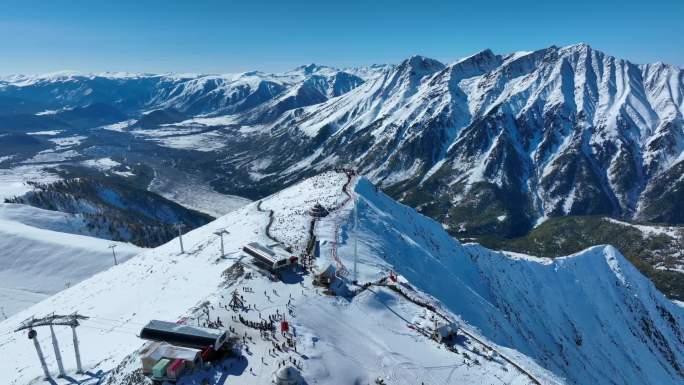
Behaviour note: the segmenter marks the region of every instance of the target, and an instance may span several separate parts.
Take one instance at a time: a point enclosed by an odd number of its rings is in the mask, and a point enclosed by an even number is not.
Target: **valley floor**
[[[162,170],[158,170],[149,186],[149,190],[177,203],[188,208],[208,214],[215,217],[219,217],[242,207],[251,202],[250,200],[242,197],[224,194],[217,192],[208,184],[199,180],[195,180],[182,173],[171,170],[166,170],[162,172],[166,173],[173,172],[173,176],[159,174]]]

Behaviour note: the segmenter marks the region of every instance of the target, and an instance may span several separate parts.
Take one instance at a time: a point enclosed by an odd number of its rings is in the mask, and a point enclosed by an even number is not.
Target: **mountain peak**
[[[332,70],[332,68],[331,67],[318,65],[314,63],[311,63],[307,65],[298,66],[300,67],[295,68],[294,72],[301,72],[306,75],[308,75],[316,73],[321,71],[322,70]]]
[[[588,43],[582,42],[578,42],[580,43],[573,44],[566,47],[566,48],[571,49],[584,50],[588,50],[592,49],[590,45]]]
[[[578,52],[584,53],[593,51],[593,49],[589,44],[582,42],[559,48],[555,48],[559,51],[564,52]]]
[[[409,69],[415,73],[420,75],[424,75],[436,72],[445,68],[446,66],[442,63],[434,59],[419,55],[414,55],[404,60],[398,67],[400,71],[405,69]]]
[[[496,61],[500,60],[500,56],[495,54],[491,49],[488,48],[471,55],[458,60],[455,64],[466,63],[466,62],[481,63]]]
[[[493,53],[490,49],[486,49],[461,59],[450,65],[452,73],[453,79],[457,80],[479,75],[492,70],[501,64],[502,60],[502,57]]]
[[[469,58],[470,57],[492,57],[496,56],[492,50],[488,48],[486,48],[468,57],[464,58],[465,59]]]

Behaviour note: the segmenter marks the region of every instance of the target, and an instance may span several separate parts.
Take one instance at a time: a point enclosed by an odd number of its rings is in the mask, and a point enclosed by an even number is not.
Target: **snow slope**
[[[101,369],[109,385],[129,383],[139,365],[135,351],[143,344],[135,335],[150,318],[202,323],[219,318],[247,337],[242,351],[246,361],[231,359],[209,370],[196,372],[182,380],[179,384],[266,384],[280,361],[295,357],[308,384],[372,383],[378,376],[390,384],[444,383],[449,384],[511,384],[546,383],[611,384],[681,384],[684,361],[681,331],[684,320],[684,310],[667,300],[611,247],[598,247],[554,261],[490,251],[476,245],[462,245],[448,236],[437,223],[377,192],[366,179],[353,179],[345,193],[348,178],[331,171],[305,181],[272,196],[250,204],[182,237],[188,253],[180,254],[176,240],[140,254],[0,323],[0,353],[14,358],[0,361],[0,373],[7,374],[7,384],[16,385],[40,381],[41,371],[30,343],[24,336],[11,332],[21,320],[35,314],[80,312],[91,317],[78,330],[85,367],[96,376]],[[347,293],[357,290],[352,284],[354,239],[358,239],[358,281],[376,283],[355,295],[329,296],[311,285],[311,276],[287,272],[282,282],[273,282],[259,272],[238,250],[246,241],[271,242],[273,236],[300,251],[307,242],[305,223],[311,220],[307,210],[317,201],[333,213],[316,222],[314,233],[322,245],[319,264],[343,265],[349,273],[334,286],[334,292]],[[230,318],[236,314],[224,308],[235,289],[251,307],[239,314],[252,321],[285,311],[296,330],[297,350],[270,352],[273,344]],[[452,352],[418,332],[434,313],[423,306],[434,306],[436,312],[461,324],[464,332]],[[69,374],[74,376],[69,330],[57,330]],[[39,330],[39,338],[54,373],[55,364],[46,331]],[[227,259],[219,258],[219,240],[212,232],[225,228]],[[386,279],[389,269],[401,273],[400,284],[390,285]],[[354,227],[354,207],[358,215],[358,227]]]
[[[610,246],[597,246],[574,255],[552,260],[492,251],[475,244],[462,245],[448,236],[438,223],[426,218],[378,193],[370,183],[362,180],[356,187],[359,229],[351,230],[351,206],[336,215],[347,216],[347,220],[332,216],[321,222],[317,230],[320,239],[331,233],[332,223],[342,221],[339,239],[345,240],[338,253],[343,264],[351,271],[353,265],[352,238],[359,236],[360,271],[359,279],[363,281],[377,277],[380,271],[394,269],[419,288],[440,300],[445,306],[494,342],[512,348],[537,360],[542,366],[567,379],[569,383],[588,384],[678,384],[684,380],[684,311],[668,300],[615,249]]]
[[[56,181],[60,179],[57,175],[44,170],[40,167],[34,166],[20,166],[10,169],[0,169],[0,200],[4,201],[6,198],[10,198],[21,195],[33,189],[34,188],[30,186],[25,182],[39,180],[44,183],[48,183]]]
[[[0,203],[0,219],[7,221],[14,221],[29,226],[51,231],[82,235],[92,236],[85,227],[85,224],[82,218],[76,215],[58,211],[46,210],[31,206],[22,204],[8,203]]]
[[[118,244],[119,261],[123,261],[138,253],[141,249],[130,244],[93,238],[81,219],[75,215],[41,209],[25,205],[0,203],[0,251],[0,297],[0,318],[14,314],[42,300],[59,291],[111,266],[113,262],[109,245]],[[0,200],[24,194],[34,188],[25,183],[31,180],[50,182],[60,179],[55,175],[33,166],[22,166],[14,169],[0,170]]]
[[[176,241],[142,253],[126,262],[94,276],[0,323],[0,353],[12,355],[13,359],[0,361],[0,372],[7,374],[6,384],[39,383],[41,374],[32,346],[23,335],[11,332],[18,322],[32,315],[40,315],[54,311],[64,313],[78,311],[91,317],[78,329],[84,365],[92,374],[116,368],[107,381],[112,384],[125,383],[138,364],[135,352],[142,344],[136,335],[142,325],[151,318],[174,320],[183,318],[190,323],[206,320],[202,308],[212,312],[212,319],[219,316],[242,332],[248,332],[254,342],[248,344],[247,365],[240,361],[225,362],[226,370],[219,367],[187,377],[181,382],[195,384],[212,377],[211,383],[233,383],[232,376],[238,376],[241,384],[268,384],[277,361],[291,356],[302,362],[307,383],[331,384],[372,382],[378,376],[398,384],[414,384],[418,381],[434,379],[444,383],[491,384],[507,383],[528,384],[532,380],[508,363],[495,357],[491,361],[485,358],[485,347],[474,340],[466,339],[458,354],[450,352],[406,326],[410,320],[425,314],[424,309],[405,301],[385,287],[372,288],[351,300],[326,296],[311,285],[310,277],[293,277],[293,281],[274,283],[254,270],[236,250],[248,241],[270,242],[265,233],[270,218],[267,209],[260,210],[255,202],[184,235],[187,254],[180,254]],[[234,289],[240,290],[247,302],[259,309],[258,314],[287,309],[286,302],[292,301],[291,321],[297,330],[298,352],[280,353],[277,357],[266,354],[272,344],[259,340],[258,334],[230,321],[230,313],[220,309]],[[262,204],[277,210],[282,207],[301,207],[312,198],[331,209],[346,197],[342,190],[345,180],[334,173],[327,173],[264,200]],[[87,379],[74,373],[69,330],[58,329],[57,333],[69,375],[81,379]],[[522,362],[547,383],[559,383],[556,378],[520,355]],[[226,229],[227,259],[219,258],[218,238],[212,233],[219,229]],[[46,332],[39,330],[39,338],[53,372],[55,365]],[[309,217],[305,210],[276,216],[294,224]],[[236,260],[243,260],[246,273],[230,279]],[[257,311],[243,313],[250,319],[258,320]],[[277,232],[281,235],[289,227],[285,224]],[[61,385],[69,380],[55,379]],[[96,377],[85,382],[96,383]],[[466,358],[466,351],[474,355]]]
[[[81,219],[73,215],[34,208],[29,206],[13,204],[0,204],[0,292],[0,305],[6,315],[14,314],[67,287],[75,284],[113,265],[112,253],[108,246],[115,243],[118,261],[122,262],[141,251],[138,247],[125,243],[110,241],[83,235],[84,228]]]
[[[158,194],[185,207],[208,214],[214,217],[218,217],[224,215],[248,204],[251,200],[237,196],[223,194],[216,191],[209,185],[180,173],[172,173],[172,176],[162,176],[155,172],[155,177],[150,183],[148,190]],[[169,169],[164,171],[168,173]]]

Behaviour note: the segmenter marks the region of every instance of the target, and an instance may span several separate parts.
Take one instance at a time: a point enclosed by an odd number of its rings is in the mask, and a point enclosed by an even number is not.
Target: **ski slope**
[[[122,262],[141,251],[138,247],[126,243],[114,242],[88,236],[81,219],[74,215],[40,209],[25,205],[0,203],[0,282],[0,306],[4,311],[4,315],[0,312],[0,318],[14,314],[32,305],[113,265],[113,257],[109,245],[116,244],[117,260]]]
[[[100,273],[0,323],[0,355],[13,358],[0,361],[0,370],[9,385],[41,383],[41,373],[32,344],[21,334],[11,332],[26,317],[77,311],[89,317],[78,330],[84,367],[92,374],[76,376],[69,329],[57,330],[68,376],[84,383],[96,383],[105,376],[108,385],[133,383],[139,363],[136,351],[144,344],[136,335],[149,319],[177,320],[194,324],[221,319],[224,325],[234,327],[244,360],[231,359],[183,378],[178,384],[267,384],[282,360],[296,359],[307,384],[373,383],[378,377],[390,384],[608,384],[612,379],[629,384],[677,384],[682,378],[676,368],[684,365],[680,334],[684,310],[668,301],[612,248],[598,247],[554,261],[490,251],[477,245],[462,245],[447,235],[440,225],[379,193],[365,178],[353,179],[346,192],[347,176],[329,171],[262,200],[245,206],[183,236],[186,253],[180,254],[178,240],[141,253],[124,263]],[[308,238],[302,235],[311,219],[307,211],[317,201],[332,213],[316,222],[314,232],[322,247],[318,265],[334,264],[332,246],[337,244],[337,257],[351,274],[337,281],[332,290],[340,295],[332,296],[311,284],[311,276],[292,272],[276,283],[261,273],[238,249],[247,242],[273,243],[266,233],[301,251]],[[297,350],[272,351],[272,342],[232,318],[238,315],[255,322],[272,315],[285,313],[294,328]],[[460,324],[467,333],[462,333],[453,352],[425,336],[421,331],[435,313]],[[47,331],[38,329],[38,336],[53,374],[57,371]],[[249,308],[236,313],[225,308],[233,291],[240,294]],[[352,285],[355,242],[358,250],[357,267],[359,282],[376,282],[364,291]],[[214,231],[225,229],[226,258],[220,258],[219,240]],[[398,284],[387,284],[390,269],[400,274]],[[53,379],[58,384],[67,384],[69,379]],[[358,217],[358,227],[354,226],[354,209]]]
[[[477,365],[446,351],[433,342],[409,329],[406,321],[423,314],[424,309],[405,303],[386,289],[378,288],[361,295],[351,302],[340,298],[325,296],[311,286],[310,278],[305,277],[301,284],[274,283],[252,270],[248,283],[245,275],[231,282],[222,274],[243,257],[236,250],[248,241],[270,242],[264,233],[269,220],[268,212],[259,211],[255,202],[183,236],[187,254],[180,254],[177,241],[144,252],[126,262],[94,276],[0,323],[0,353],[11,353],[14,359],[0,361],[0,372],[9,374],[7,384],[24,384],[40,381],[41,373],[33,348],[24,335],[12,333],[12,329],[22,320],[32,315],[78,312],[91,317],[78,329],[84,366],[92,373],[105,372],[119,366],[110,381],[116,383],[137,367],[137,360],[125,360],[143,343],[135,336],[143,324],[152,318],[173,320],[184,318],[193,323],[200,314],[200,305],[218,308],[229,292],[247,283],[254,291],[245,295],[247,301],[263,311],[282,309],[290,294],[297,310],[292,322],[297,329],[299,344],[308,358],[303,375],[310,383],[337,384],[343,379],[405,378],[405,384],[428,375],[454,382],[477,383],[490,371],[493,383],[502,383],[493,376],[528,383],[524,376],[497,362]],[[330,208],[345,198],[342,188],[345,180],[332,172],[318,177],[318,183],[305,182],[283,193],[264,200],[264,207],[296,207],[313,198]],[[270,345],[258,344],[249,346],[248,362],[252,372],[246,367],[232,375],[241,375],[240,384],[261,384],[269,382],[274,368],[259,361]],[[85,380],[75,375],[75,364],[69,353],[72,348],[69,329],[57,331],[69,376]],[[39,331],[39,338],[54,373],[56,367],[46,331]],[[227,259],[219,258],[218,238],[212,232],[223,228],[230,233],[225,236]],[[305,209],[285,216],[275,215],[294,224],[309,217]],[[215,374],[227,384],[230,373]],[[274,289],[278,291],[279,296],[262,295]],[[371,345],[363,345],[370,336],[376,341]],[[293,193],[305,187],[307,194]],[[201,381],[189,376],[186,381]],[[284,222],[280,231],[290,227]],[[341,343],[344,334],[350,339]],[[54,379],[59,384],[67,381]],[[256,317],[253,312],[246,317]]]

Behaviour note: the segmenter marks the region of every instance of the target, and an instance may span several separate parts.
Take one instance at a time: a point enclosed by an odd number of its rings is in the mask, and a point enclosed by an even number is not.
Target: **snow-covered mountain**
[[[329,171],[237,210],[185,235],[186,254],[179,254],[177,240],[150,250],[54,296],[0,323],[0,354],[13,358],[0,360],[0,371],[9,385],[33,383],[42,375],[33,347],[23,335],[11,333],[19,322],[32,315],[78,311],[91,317],[78,328],[84,365],[94,377],[86,381],[111,384],[148,383],[135,372],[139,365],[137,353],[143,342],[135,335],[150,318],[199,322],[207,319],[206,313],[254,337],[242,349],[246,361],[230,359],[222,365],[187,376],[180,384],[236,382],[247,384],[269,383],[278,361],[294,357],[301,365],[303,378],[310,384],[371,383],[378,377],[391,384],[443,383],[448,384],[616,384],[680,384],[684,378],[684,336],[684,310],[668,300],[611,246],[598,246],[571,256],[551,260],[491,251],[475,244],[462,244],[450,237],[440,224],[382,194],[366,179]],[[268,243],[279,240],[297,252],[304,250],[309,242],[310,208],[318,201],[331,213],[315,222],[312,233],[322,244],[317,266],[334,265],[340,276],[330,295],[311,285],[311,275],[294,275],[276,283],[261,274],[239,251],[242,245],[253,240]],[[288,318],[296,330],[297,352],[271,354],[272,342],[262,340],[256,332],[230,319],[235,314],[222,308],[236,289],[255,310],[239,313],[248,319],[258,320],[260,315],[290,308]],[[451,351],[420,333],[436,314],[461,324],[461,337]],[[54,380],[59,384],[86,377],[74,374],[74,364],[67,357],[65,364],[69,377]],[[63,352],[71,350],[70,330],[56,330]],[[49,333],[38,331],[52,371],[55,364],[49,347]],[[220,258],[219,240],[214,231],[225,229],[226,258]],[[364,291],[350,283],[356,273],[359,283],[373,283]],[[397,284],[387,280],[389,270],[399,273]],[[356,269],[353,256],[356,243],[358,252]]]
[[[107,179],[95,180],[87,178],[60,180],[58,175],[38,171],[29,165],[14,169],[0,169],[0,291],[0,318],[16,313],[113,265],[115,251],[118,261],[122,262],[143,250],[140,246],[147,247],[159,245],[177,236],[176,222],[184,224],[186,229],[198,227],[210,221],[213,217],[188,209],[153,193]],[[94,165],[112,167],[118,163],[108,160]],[[44,181],[37,185],[34,180]]]
[[[442,301],[443,305],[497,344],[513,348],[533,358],[544,367],[565,378],[569,383],[586,384],[641,384],[680,383],[684,378],[684,355],[683,342],[684,310],[669,301],[612,246],[597,246],[573,255],[552,260],[532,257],[526,255],[491,251],[477,244],[460,244],[450,239],[438,224],[378,193],[370,183],[362,181],[357,184],[359,227],[354,229],[350,220],[341,231],[341,239],[359,238],[363,255],[382,256],[382,263],[406,277],[413,285]],[[352,242],[347,241],[338,252],[344,264],[352,267]],[[372,234],[386,234],[381,239]]]
[[[309,164],[353,163],[396,196],[459,230],[478,232],[497,227],[510,234],[525,229],[542,217],[575,214],[605,214],[623,218],[682,223],[681,177],[684,158],[684,71],[666,64],[637,65],[605,54],[582,44],[562,48],[552,47],[538,51],[499,55],[486,50],[448,65],[424,57],[414,56],[341,97],[282,116],[271,132],[288,132],[289,139],[308,149],[301,155]],[[463,216],[477,217],[464,221]]]
[[[20,206],[30,206],[74,216],[79,219],[80,232],[101,238],[132,243],[142,247],[153,247],[165,243],[177,235],[176,224],[182,224],[186,229],[196,228],[209,222],[213,217],[188,209],[151,192],[123,183],[117,183],[113,180],[89,178],[73,178],[50,183],[31,183],[31,190],[21,195],[5,199],[5,203]],[[73,227],[66,223],[64,228]]]
[[[267,102],[272,102],[277,99],[291,107],[300,107],[324,101],[331,97],[338,96],[364,82],[360,77],[332,68],[311,64],[284,73],[272,74],[255,71],[235,74],[217,75],[183,74],[118,74],[104,73],[100,74],[60,73],[30,76],[13,76],[0,79],[0,115],[33,114],[52,116],[94,104],[108,105],[124,113],[136,115],[143,111],[172,108],[191,116],[205,114],[228,114],[248,111]]]
[[[684,166],[684,73],[681,68],[661,63],[641,65],[607,55],[584,44],[502,55],[486,50],[447,65],[426,57],[414,56],[397,65],[382,65],[342,70],[312,64],[274,75],[257,71],[231,75],[59,74],[5,77],[0,83],[0,128],[11,127],[14,133],[22,127],[80,127],[85,106],[108,105],[132,118],[116,127],[161,146],[215,154],[203,166],[222,178],[210,178],[218,190],[255,199],[334,165],[352,164],[399,199],[450,226],[451,233],[519,235],[538,221],[552,216],[591,214],[675,224],[684,222],[682,189]]]
[[[500,55],[486,50],[447,65],[418,55],[396,64],[342,70],[311,64],[282,73],[251,72],[223,75],[175,74],[56,74],[6,77],[0,80],[0,168],[14,170],[30,167],[79,178],[92,172],[135,180],[136,186],[156,191],[173,200],[221,216],[226,210],[213,211],[226,193],[257,200],[312,175],[342,165],[352,165],[395,198],[442,223],[450,233],[461,238],[493,236],[507,238],[523,235],[535,224],[554,216],[599,214],[606,217],[681,225],[684,221],[684,137],[682,114],[684,107],[684,76],[680,68],[660,63],[641,65],[607,55],[584,44]],[[684,292],[680,277],[667,293]],[[103,160],[117,166],[103,168]],[[199,189],[217,198],[195,192]]]

